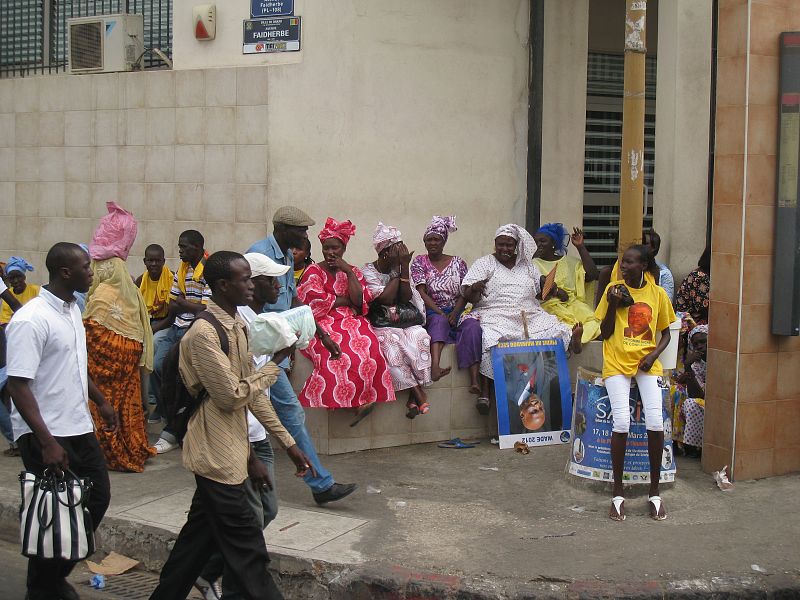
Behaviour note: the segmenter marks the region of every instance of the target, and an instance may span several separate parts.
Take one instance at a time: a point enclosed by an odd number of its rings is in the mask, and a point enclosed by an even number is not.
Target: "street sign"
[[[256,18],[284,16],[293,15],[294,9],[294,0],[251,0],[251,17]]]
[[[244,30],[243,37],[243,54],[269,53],[280,52],[292,52],[300,50],[301,21],[300,17],[286,17],[284,18],[270,18],[245,20],[243,26]]]

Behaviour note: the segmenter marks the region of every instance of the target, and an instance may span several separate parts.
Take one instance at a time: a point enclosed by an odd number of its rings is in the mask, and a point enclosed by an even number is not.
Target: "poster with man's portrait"
[[[514,443],[521,441],[530,446],[534,446],[569,443],[571,435],[572,399],[567,359],[562,341],[553,339],[502,342],[492,349],[500,449],[513,448]]]
[[[653,334],[651,330],[650,325],[653,319],[653,312],[651,307],[647,304],[643,302],[636,302],[628,308],[627,322],[628,326],[624,328],[623,336],[626,338],[637,338],[644,341],[653,341]]]

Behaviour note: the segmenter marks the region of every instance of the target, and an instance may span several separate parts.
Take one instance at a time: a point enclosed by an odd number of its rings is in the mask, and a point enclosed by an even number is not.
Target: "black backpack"
[[[180,340],[170,348],[164,360],[162,375],[162,385],[161,389],[162,399],[165,408],[166,424],[165,429],[176,437],[178,443],[182,446],[190,418],[208,396],[206,389],[201,389],[196,397],[189,392],[184,383],[179,371]],[[229,351],[229,339],[219,320],[206,309],[197,315],[190,327],[199,320],[205,320],[213,326],[218,335],[222,352],[227,355]]]

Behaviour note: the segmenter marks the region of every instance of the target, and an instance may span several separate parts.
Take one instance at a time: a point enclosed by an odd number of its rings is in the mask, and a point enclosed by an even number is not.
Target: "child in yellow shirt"
[[[165,255],[163,247],[157,244],[151,244],[145,250],[144,262],[146,270],[135,282],[143,296],[151,321],[163,319],[168,313],[169,295],[172,283],[173,275],[169,268],[165,265]]]
[[[27,283],[26,278],[26,272],[32,272],[34,269],[23,257],[11,256],[5,268],[5,277],[9,290],[21,306],[39,295],[40,286]],[[12,309],[7,302],[3,302],[0,312],[0,325],[4,326],[10,321],[13,314]]]

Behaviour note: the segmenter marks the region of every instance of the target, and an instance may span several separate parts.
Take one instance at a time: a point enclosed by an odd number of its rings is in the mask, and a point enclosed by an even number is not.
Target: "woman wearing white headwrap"
[[[387,362],[395,391],[410,389],[410,396],[407,402],[407,417],[413,419],[419,414],[426,414],[430,408],[424,386],[431,382],[431,366],[430,337],[424,327],[416,325],[403,328],[395,327],[375,327],[381,350]],[[411,302],[424,316],[425,308],[419,293],[410,283],[410,264],[413,252],[409,252],[398,229],[379,222],[373,236],[373,244],[378,256],[377,260],[364,266],[362,272],[369,291],[373,298],[372,302],[388,306]]]
[[[523,339],[524,329],[521,313],[525,312],[530,339],[561,339],[566,349],[577,353],[581,351],[582,324],[578,323],[572,329],[544,311],[536,297],[540,294],[541,274],[531,260],[537,247],[531,235],[523,228],[514,224],[507,224],[497,229],[495,236],[495,253],[480,258],[471,266],[462,283],[462,294],[473,306],[472,314],[479,319],[483,333],[482,346],[483,351],[480,372],[484,377],[482,384],[482,394],[475,405],[481,414],[489,414],[488,379],[493,379],[491,349],[501,341]]]

